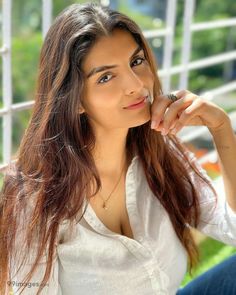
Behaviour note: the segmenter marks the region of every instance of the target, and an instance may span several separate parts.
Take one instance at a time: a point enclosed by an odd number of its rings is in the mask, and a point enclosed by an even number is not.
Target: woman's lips
[[[138,103],[131,105],[127,107],[124,107],[124,109],[136,109],[141,107],[145,105],[147,98],[147,96],[145,97]]]

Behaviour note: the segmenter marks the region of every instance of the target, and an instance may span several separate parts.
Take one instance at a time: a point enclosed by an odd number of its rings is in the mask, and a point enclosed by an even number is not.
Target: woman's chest
[[[95,197],[89,201],[90,205],[95,213],[97,217],[107,228],[113,232],[126,236],[133,239],[133,234],[126,205],[126,195],[125,188],[124,184],[119,187],[114,195],[104,204],[104,199],[99,195],[95,195]]]
[[[110,285],[111,278],[113,270],[117,273],[122,274],[124,269],[124,277],[120,278],[121,287],[128,273],[135,274],[135,278],[130,277],[129,280],[136,282],[144,278],[146,283],[149,278],[149,273],[143,266],[149,264],[148,271],[151,267],[156,273],[156,277],[159,280],[158,285],[163,282],[170,284],[170,289],[175,289],[180,284],[186,270],[186,254],[175,234],[168,217],[161,214],[161,219],[157,218],[160,212],[152,210],[155,205],[147,206],[148,211],[145,211],[149,226],[142,227],[142,240],[133,241],[124,237],[113,236],[102,232],[101,228],[95,221],[94,214],[89,210],[77,225],[73,237],[69,239],[65,238],[64,243],[60,244],[58,248],[59,258],[62,266],[61,270],[60,279],[63,285],[67,286],[72,282],[76,282],[77,289],[83,285],[86,291],[93,285],[94,289],[101,288],[101,282],[105,276],[104,285],[109,281],[108,288]],[[114,232],[117,228],[110,220],[108,221],[101,212],[100,217],[105,226]],[[120,218],[119,210],[110,213],[117,214]],[[64,232],[67,236],[70,232],[65,228]],[[135,226],[135,236],[139,236]],[[122,234],[120,227],[116,232]],[[162,273],[165,279],[159,279]],[[170,278],[165,280],[166,275]],[[174,270],[178,269],[177,274]],[[140,278],[138,273],[140,269]]]

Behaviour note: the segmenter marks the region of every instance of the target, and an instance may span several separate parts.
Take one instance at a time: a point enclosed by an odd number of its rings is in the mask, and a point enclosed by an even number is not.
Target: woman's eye
[[[100,84],[105,83],[111,79],[105,79],[109,76],[112,76],[112,74],[105,74],[105,75],[101,77],[102,78],[98,80],[98,83],[102,83]]]
[[[142,64],[145,59],[146,58],[140,57],[139,57],[135,59],[132,64],[136,63],[136,65],[138,65]],[[139,61],[138,62],[138,63],[135,62]]]

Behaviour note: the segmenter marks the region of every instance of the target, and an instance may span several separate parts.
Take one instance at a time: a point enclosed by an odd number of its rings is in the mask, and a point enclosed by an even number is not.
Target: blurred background
[[[158,65],[158,73],[161,79],[164,93],[180,89],[187,89],[216,103],[227,111],[236,131],[236,0],[219,1],[211,0],[113,0],[95,1],[96,2],[122,12],[129,16],[139,24],[155,55]],[[55,0],[2,0],[0,10],[0,38],[1,42],[0,55],[0,164],[0,174],[2,179],[4,169],[9,161],[13,159],[30,118],[32,107],[34,103],[34,95],[40,49],[45,35],[54,17],[67,6],[74,3],[84,3],[88,1]],[[195,154],[204,168],[212,179],[219,193],[223,197],[223,187],[216,155],[210,134],[206,127],[186,127],[178,135],[181,139]],[[206,237],[194,230],[195,238],[200,247],[201,259],[199,266],[195,269],[194,276],[198,275],[210,267],[236,252],[236,249]],[[185,285],[191,278],[187,275],[181,285]]]

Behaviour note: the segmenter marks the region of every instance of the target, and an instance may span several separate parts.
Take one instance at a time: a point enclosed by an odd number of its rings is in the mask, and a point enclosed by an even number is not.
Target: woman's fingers
[[[173,102],[165,95],[159,96],[157,100],[156,99],[156,103],[153,107],[152,120],[155,120],[156,124],[154,129],[158,131],[162,131],[162,134],[165,135],[172,129],[175,127],[182,113],[187,107],[191,105],[193,101],[196,96],[191,93],[188,91],[181,91],[175,94],[178,98],[179,99]]]
[[[163,120],[164,114],[169,105],[172,103],[165,95],[161,95],[157,97],[156,97],[151,107],[152,119],[151,128],[153,129],[157,129],[162,120]]]

